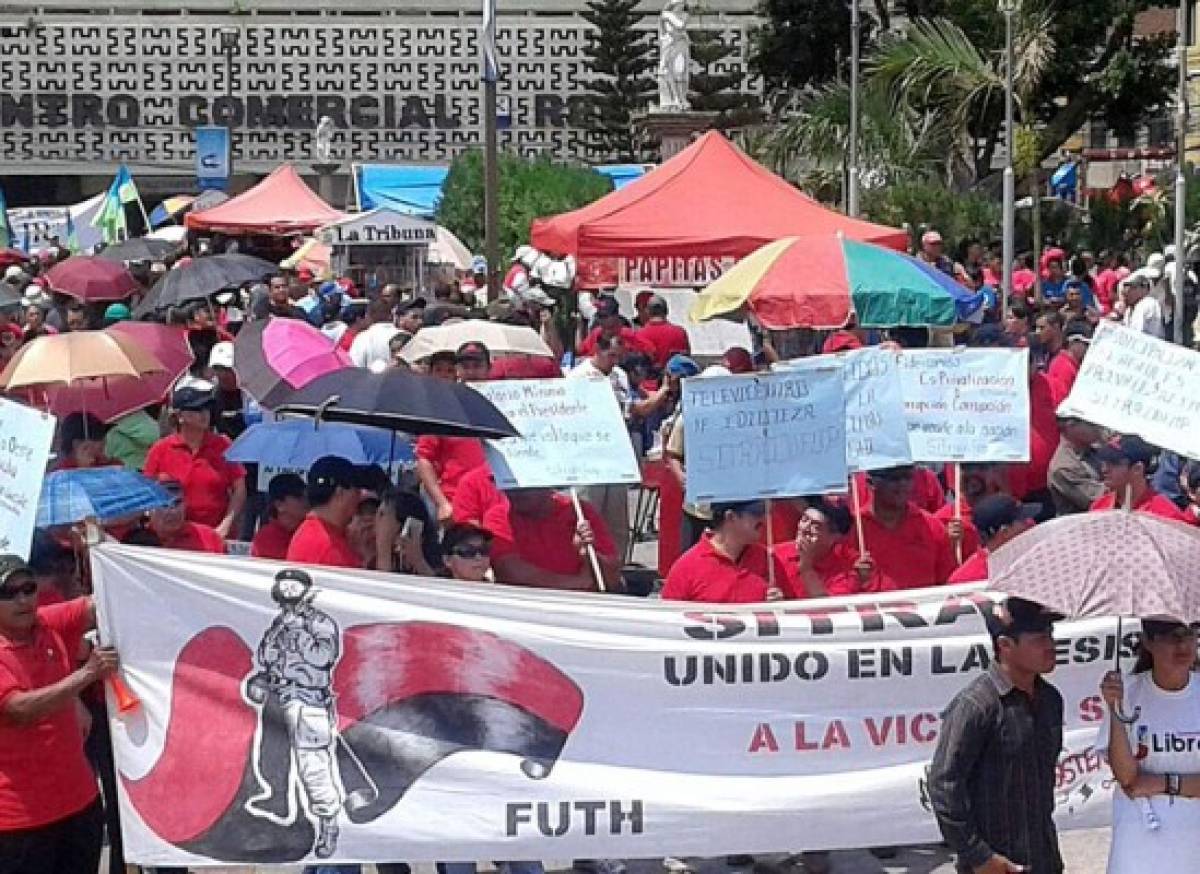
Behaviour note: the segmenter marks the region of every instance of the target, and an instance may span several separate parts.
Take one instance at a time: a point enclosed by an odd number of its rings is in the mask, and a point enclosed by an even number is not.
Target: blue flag
[[[3,190],[0,188],[0,248],[11,248],[16,246],[16,240],[9,219],[6,199]]]

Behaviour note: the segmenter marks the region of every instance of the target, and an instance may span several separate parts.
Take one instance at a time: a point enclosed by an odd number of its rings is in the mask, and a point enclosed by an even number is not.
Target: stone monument
[[[312,168],[318,174],[318,194],[328,203],[332,204],[334,200],[334,175],[341,165],[333,156],[332,142],[336,126],[330,116],[322,116],[319,120],[314,132],[312,156],[313,156]]]
[[[659,55],[656,74],[658,87],[657,104],[633,119],[635,125],[644,132],[646,139],[658,142],[662,159],[666,160],[685,148],[697,134],[712,127],[719,113],[694,111],[690,108],[689,91],[692,62],[690,55],[690,39],[687,28],[689,16],[684,0],[668,0],[659,17],[657,37]]]

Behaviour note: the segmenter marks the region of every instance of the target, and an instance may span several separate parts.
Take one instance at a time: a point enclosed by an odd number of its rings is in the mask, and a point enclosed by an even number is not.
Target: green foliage
[[[768,91],[783,89],[800,89],[829,82],[845,68],[850,52],[850,16],[846,0],[760,0],[756,12],[764,24],[752,33],[751,67],[761,77]],[[875,23],[864,7],[861,17],[863,49],[867,49]]]
[[[736,66],[730,66],[727,72],[719,72],[720,65],[737,54],[737,48],[726,42],[720,30],[699,28],[689,31],[691,57],[695,65],[690,81],[689,97],[692,110],[721,113],[715,127],[722,128],[746,124],[758,118],[758,101],[754,95],[743,93],[745,74]]]
[[[935,228],[944,236],[948,251],[955,251],[962,242],[971,238],[987,240],[998,239],[1001,231],[1000,205],[992,199],[972,193],[962,194],[937,183],[917,182],[899,182],[894,184],[864,191],[862,203],[864,215],[872,221],[896,227],[908,227],[912,239],[917,240],[926,229]]]
[[[656,87],[655,79],[648,74],[655,67],[653,33],[638,27],[646,15],[635,10],[640,0],[589,0],[581,16],[593,26],[585,52],[587,68],[592,75],[588,83],[590,124],[603,160],[638,161],[645,157],[645,147],[632,127],[632,115],[646,106]]]
[[[499,162],[499,231],[501,251],[509,254],[516,246],[528,241],[532,221],[537,218],[551,216],[586,205],[611,191],[611,181],[587,167],[555,163],[546,158],[531,160],[509,153],[502,153]],[[484,247],[484,183],[482,151],[472,150],[461,154],[452,162],[437,210],[437,221],[452,231],[474,252],[482,252]]]

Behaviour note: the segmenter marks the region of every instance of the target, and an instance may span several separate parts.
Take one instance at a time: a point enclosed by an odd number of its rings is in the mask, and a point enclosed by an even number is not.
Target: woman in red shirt
[[[251,556],[279,560],[285,560],[293,534],[304,520],[308,511],[305,480],[296,473],[283,473],[272,477],[268,487],[268,520],[254,536],[250,551]]]
[[[178,417],[178,431],[158,441],[149,450],[144,468],[145,475],[153,479],[177,480],[182,486],[184,507],[188,520],[212,527],[223,539],[229,536],[246,500],[245,469],[240,465],[225,460],[225,453],[232,442],[228,438],[215,432],[212,427],[215,404],[215,388],[209,383],[197,381],[174,390],[170,404]]]

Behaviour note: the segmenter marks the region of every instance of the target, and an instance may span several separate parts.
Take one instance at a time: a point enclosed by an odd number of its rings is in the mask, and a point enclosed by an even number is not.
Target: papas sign
[[[698,256],[694,257],[640,257],[618,259],[618,280],[621,285],[645,285],[653,287],[704,287],[717,279],[736,263],[736,259],[729,257]]]

